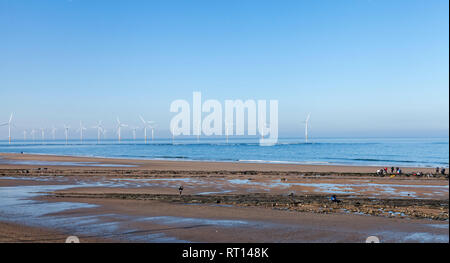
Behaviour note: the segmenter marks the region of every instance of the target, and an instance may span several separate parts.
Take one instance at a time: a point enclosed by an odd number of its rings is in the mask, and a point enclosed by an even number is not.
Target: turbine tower
[[[305,123],[305,143],[308,143],[308,129],[309,121],[311,113],[310,112],[307,116]]]
[[[41,130],[41,135],[43,143],[45,140],[45,129],[43,128],[39,129]]]
[[[151,128],[151,138],[153,142],[154,139],[154,131],[155,125],[150,126]]]
[[[120,144],[121,141],[121,128],[123,127],[127,127],[128,125],[121,123],[118,117],[117,116],[117,120],[118,126],[117,124],[118,140]]]
[[[100,141],[101,135],[103,131],[102,121],[100,121],[102,120],[98,121],[96,126],[92,127],[95,128],[97,129],[97,145]]]
[[[80,134],[80,140],[82,144],[83,142],[83,130],[86,130],[86,127],[83,126],[81,120],[80,122],[80,130],[79,128]]]
[[[4,126],[8,125],[8,136],[9,144],[11,144],[11,129],[12,123],[13,113],[11,113],[9,121],[6,123],[0,124],[0,126]]]
[[[52,135],[54,142],[56,139],[56,130],[57,130],[55,126],[53,126],[52,129]]]
[[[147,143],[147,128],[149,128],[151,129],[152,137],[152,142],[154,138],[154,121],[145,121],[143,117],[141,116],[139,116],[139,117],[144,125],[144,131],[145,143]]]
[[[66,146],[68,143],[68,134],[70,126],[66,125],[64,125],[65,135]]]
[[[27,131],[25,130],[23,131],[24,137],[24,141],[26,141],[27,137]]]

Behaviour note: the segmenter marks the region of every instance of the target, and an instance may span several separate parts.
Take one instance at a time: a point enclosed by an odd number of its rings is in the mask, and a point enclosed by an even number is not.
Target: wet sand
[[[0,206],[0,221],[15,223],[7,227],[9,235],[1,242],[21,242],[28,239],[20,227],[32,225],[42,231],[55,231],[55,242],[59,242],[58,233],[70,233],[88,238],[87,242],[111,241],[118,242],[364,242],[368,235],[377,235],[385,242],[448,242],[448,179],[442,176],[429,178],[410,175],[379,177],[374,172],[374,167],[225,163],[215,163],[131,160],[32,155],[0,154],[0,195],[6,205]],[[406,172],[431,172],[435,169],[415,168],[401,168]],[[329,196],[336,194],[340,202],[331,202]],[[181,197],[177,189],[181,184],[184,188]],[[37,239],[29,238],[30,242],[47,242]]]
[[[351,166],[329,165],[309,165],[287,164],[248,163],[224,162],[207,162],[185,161],[145,160],[103,158],[85,157],[60,156],[46,155],[22,154],[0,153],[0,157],[4,160],[19,161],[34,161],[57,162],[70,162],[67,164],[51,164],[46,165],[29,163],[25,165],[21,163],[17,164],[5,162],[0,163],[0,168],[35,167],[49,167],[54,168],[62,166],[76,168],[91,168],[82,164],[85,163],[100,163],[104,169],[115,169],[114,165],[126,165],[135,166],[131,169],[144,170],[186,171],[184,172],[197,171],[220,171],[237,172],[242,171],[269,172],[273,171],[282,172],[310,172],[325,173],[329,172],[338,173],[375,173],[377,169],[384,168],[373,166]],[[434,173],[435,168],[412,167],[401,167],[405,173],[413,172]],[[70,163],[78,163],[76,165]],[[446,172],[448,175],[448,168]]]
[[[65,243],[67,238],[70,235],[67,233],[63,233],[49,228],[25,226],[25,225],[8,222],[0,222],[0,243]],[[85,243],[98,243],[117,242],[116,240],[94,237],[84,236],[80,236],[81,240]]]

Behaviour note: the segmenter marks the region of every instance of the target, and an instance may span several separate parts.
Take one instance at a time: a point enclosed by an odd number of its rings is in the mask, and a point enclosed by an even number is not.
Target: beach
[[[364,242],[367,237],[372,235],[379,236],[383,242],[448,242],[448,175],[435,174],[434,168],[401,167],[403,175],[377,175],[376,170],[383,167],[362,166],[281,164],[152,160],[1,153],[0,158],[0,196],[3,201],[0,211],[0,220],[10,234],[0,234],[9,238],[0,239],[3,242],[18,242],[26,239],[32,242],[47,242],[38,238],[27,238],[22,228],[31,228],[38,233],[48,233],[56,243],[62,240],[62,236],[77,235],[87,242],[336,242]],[[433,176],[417,176],[419,172]],[[334,195],[337,199],[336,203],[329,199]],[[180,185],[183,189],[180,195]]]
[[[184,171],[188,172],[193,171],[249,171],[268,172],[272,171],[281,172],[299,172],[342,173],[375,173],[377,169],[388,167],[383,165],[377,166],[337,165],[316,165],[276,163],[261,163],[223,162],[201,161],[165,160],[150,160],[94,157],[81,157],[56,155],[34,154],[4,153],[0,153],[0,156],[4,161],[0,163],[2,168],[17,168],[22,166],[31,168],[48,167],[56,168],[61,166],[73,168],[100,167],[107,169],[111,169],[123,167],[135,170],[163,170]],[[426,167],[401,167],[405,173],[411,172],[434,173],[436,168]],[[448,175],[448,168],[446,172]]]

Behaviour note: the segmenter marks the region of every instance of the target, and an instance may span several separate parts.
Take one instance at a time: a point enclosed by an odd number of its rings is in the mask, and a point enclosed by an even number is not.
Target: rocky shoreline
[[[391,177],[394,175],[386,174],[377,174],[375,170],[373,173],[347,172],[313,172],[291,171],[266,171],[246,170],[238,171],[216,170],[205,171],[203,170],[188,170],[184,171],[174,170],[128,169],[123,169],[75,168],[67,168],[61,169],[44,167],[42,168],[16,169],[11,168],[5,169],[0,169],[0,176],[13,176],[17,175],[24,176],[81,176],[98,175],[114,177],[129,176],[133,178],[142,178],[162,176],[167,177],[177,177],[186,176],[195,177],[234,176],[249,176],[256,175],[265,176],[276,175],[283,179],[286,177],[324,177],[328,176],[339,177]],[[450,179],[448,174],[429,174],[410,172],[394,176],[398,179],[418,178],[441,179]]]
[[[322,195],[277,195],[254,193],[256,194],[222,195],[182,195],[156,194],[137,194],[115,193],[104,193],[100,194],[92,193],[49,193],[48,198],[99,198],[114,199],[137,200],[148,200],[186,204],[223,205],[263,207],[273,209],[326,214],[333,213],[351,213],[363,215],[402,218],[429,219],[433,220],[444,221],[449,220],[449,204],[448,200],[397,199],[387,199],[355,198],[351,196],[342,195],[338,197],[339,202],[332,202],[328,196]]]

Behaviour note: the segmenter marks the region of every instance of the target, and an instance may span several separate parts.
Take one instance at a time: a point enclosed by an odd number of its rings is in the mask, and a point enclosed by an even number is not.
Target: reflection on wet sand
[[[289,189],[294,186],[309,187],[314,192],[329,193],[344,189],[354,194],[359,193],[353,189],[372,187],[384,187],[384,191],[391,192],[404,188],[431,189],[435,191],[448,191],[448,186],[434,185],[403,185],[393,184],[387,188],[384,184],[370,183],[348,183],[344,184],[283,182],[271,179],[261,180],[212,178],[139,178],[67,177],[53,176],[18,177],[4,176],[0,181],[15,181],[18,185],[22,181],[34,181],[37,185],[0,187],[0,221],[10,221],[32,226],[49,227],[67,233],[91,237],[107,238],[120,241],[145,242],[213,242],[221,240],[210,239],[208,232],[220,233],[221,238],[229,238],[226,228],[236,235],[243,235],[236,240],[249,241],[248,236],[262,236],[264,242],[278,242],[290,233],[286,242],[357,242],[358,237],[373,234],[380,236],[386,242],[448,242],[448,222],[425,222],[405,221],[400,229],[393,223],[383,223],[383,228],[371,229],[370,224],[360,229],[353,229],[345,224],[338,229],[329,229],[326,224],[319,227],[308,220],[281,222],[277,219],[235,218],[210,218],[197,215],[183,216],[183,211],[177,216],[163,211],[165,209],[143,210],[141,214],[132,213],[119,209],[103,212],[99,210],[106,205],[96,199],[78,198],[47,199],[48,194],[55,191],[59,193],[72,192],[79,190],[110,189],[113,193],[127,188],[132,191],[142,189],[174,188],[181,183],[188,185],[200,201],[200,195],[209,198],[222,194],[248,193],[253,186],[276,191]],[[235,209],[241,213],[240,209],[253,209],[223,203],[208,203],[197,203],[198,207],[206,211],[210,209]],[[388,210],[384,212],[393,216],[406,216],[397,212]],[[189,229],[195,229],[200,235],[204,232],[203,237],[190,234]],[[176,207],[192,203],[169,204]],[[142,203],[129,203],[140,207]],[[60,185],[50,185],[56,181]],[[277,235],[267,235],[276,231]],[[204,189],[212,190],[200,192]]]

